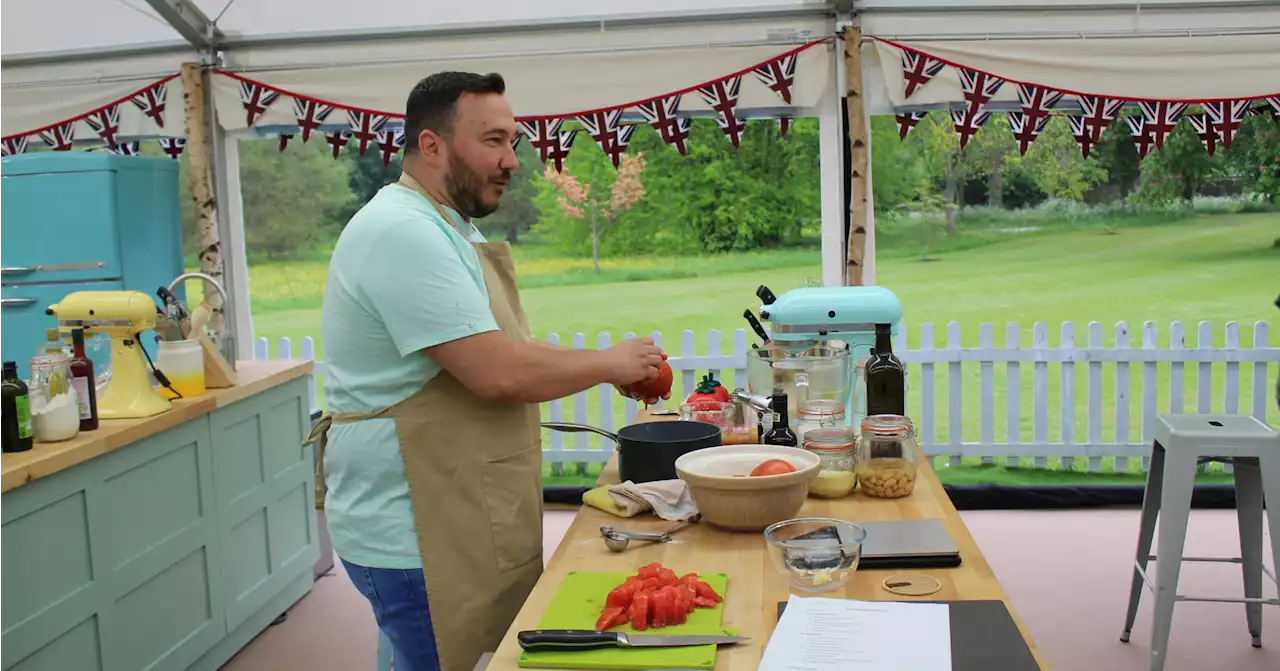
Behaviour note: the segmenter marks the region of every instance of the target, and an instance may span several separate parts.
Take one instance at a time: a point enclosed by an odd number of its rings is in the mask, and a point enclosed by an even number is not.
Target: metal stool
[[[1164,415],[1159,417],[1145,490],[1129,606],[1121,641],[1128,642],[1144,585],[1156,595],[1149,669],[1159,671],[1164,667],[1174,604],[1179,601],[1243,602],[1253,647],[1261,647],[1262,604],[1280,605],[1280,599],[1262,599],[1262,576],[1265,572],[1274,583],[1277,577],[1263,565],[1263,496],[1272,506],[1268,515],[1274,565],[1280,565],[1280,434],[1253,417],[1237,415]],[[1202,558],[1182,556],[1197,465],[1207,461],[1233,463],[1241,550],[1240,558]],[[1242,563],[1245,598],[1194,598],[1176,594],[1181,561]],[[1157,556],[1150,553],[1158,513],[1160,530]],[[1157,559],[1155,582],[1148,577],[1146,569],[1150,559]]]

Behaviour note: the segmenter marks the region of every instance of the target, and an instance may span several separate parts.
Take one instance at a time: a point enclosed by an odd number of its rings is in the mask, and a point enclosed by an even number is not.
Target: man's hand
[[[633,388],[636,384],[654,379],[658,374],[660,363],[668,358],[666,353],[661,351],[653,342],[652,338],[640,338],[626,341],[606,351],[610,354],[622,347],[629,346],[643,353],[645,366],[645,376],[627,381],[627,377],[620,377],[612,383],[622,396],[645,403],[647,405],[654,405],[659,402],[659,398],[644,398],[636,394]],[[661,398],[662,401],[670,398],[670,391]],[[657,359],[652,358],[655,351],[659,355]]]
[[[626,340],[604,351],[610,374],[609,382],[620,389],[640,382],[654,379],[658,374],[660,365],[666,358],[666,354],[654,344],[652,338],[637,338]]]

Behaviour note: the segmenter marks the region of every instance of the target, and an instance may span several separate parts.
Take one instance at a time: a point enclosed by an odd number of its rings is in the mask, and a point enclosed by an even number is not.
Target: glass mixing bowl
[[[841,588],[854,573],[861,558],[862,544],[866,537],[866,530],[855,524],[831,518],[800,518],[779,522],[767,528],[764,533],[775,569],[788,583],[791,589],[807,593],[822,593]]]
[[[748,392],[768,397],[778,388],[788,395],[788,414],[794,427],[799,415],[799,411],[809,401],[820,399],[832,400],[843,406],[847,404],[852,385],[853,364],[847,348],[832,346],[817,346],[798,352],[789,352],[779,349],[764,347],[749,351],[747,359]]]

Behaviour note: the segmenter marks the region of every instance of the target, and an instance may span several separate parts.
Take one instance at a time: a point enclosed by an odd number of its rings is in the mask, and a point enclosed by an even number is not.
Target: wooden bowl
[[[728,529],[742,531],[760,531],[775,523],[795,517],[805,503],[810,483],[820,470],[820,459],[804,449],[766,445],[731,445],[701,449],[688,453],[676,459],[675,466],[678,477],[685,481],[704,521]],[[745,477],[759,464],[770,459],[783,459],[797,468],[796,472],[769,476]]]

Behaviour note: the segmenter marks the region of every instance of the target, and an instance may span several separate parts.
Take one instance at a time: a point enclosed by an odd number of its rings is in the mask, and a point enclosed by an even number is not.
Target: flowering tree
[[[544,176],[558,192],[557,204],[569,218],[589,221],[592,239],[593,264],[595,273],[599,274],[599,242],[601,233],[616,222],[619,215],[639,202],[645,194],[641,176],[645,168],[645,159],[642,152],[634,155],[623,154],[611,189],[597,188],[601,170],[600,163],[594,163],[586,184],[570,174],[557,172],[552,166],[547,165]]]

